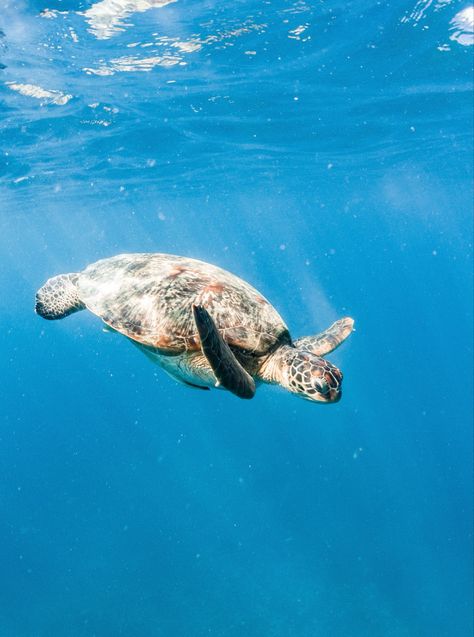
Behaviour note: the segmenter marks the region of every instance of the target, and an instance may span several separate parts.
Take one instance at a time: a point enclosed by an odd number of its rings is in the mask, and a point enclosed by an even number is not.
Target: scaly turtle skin
[[[292,342],[287,326],[273,306],[254,288],[236,276],[218,267],[193,259],[170,254],[122,254],[90,264],[83,272],[56,276],[50,279],[37,293],[35,311],[44,318],[54,320],[86,308],[101,318],[110,329],[126,336],[150,358],[178,380],[186,384],[204,389],[218,385],[243,398],[251,398],[255,392],[255,381],[278,383],[294,393],[308,399],[323,402],[336,402],[341,397],[342,372],[320,356],[334,349],[352,332],[353,319],[341,319],[321,334]]]

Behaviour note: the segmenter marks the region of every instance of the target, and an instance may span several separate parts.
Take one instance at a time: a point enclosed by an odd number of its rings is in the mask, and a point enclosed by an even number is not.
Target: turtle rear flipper
[[[79,297],[79,293],[76,285],[77,273],[59,275],[51,278],[40,288],[36,294],[35,312],[42,317],[49,320],[61,319],[86,307]]]
[[[212,318],[204,307],[193,305],[193,314],[196,326],[200,337],[202,350],[214,373],[219,384],[236,395],[241,398],[249,399],[253,397],[256,390],[254,380],[241,365],[236,358],[228,345],[220,334]]]
[[[351,334],[354,329],[354,319],[346,317],[336,321],[327,329],[323,332],[314,336],[309,336],[303,337],[294,341],[294,347],[308,351],[318,356],[322,356],[334,350]]]

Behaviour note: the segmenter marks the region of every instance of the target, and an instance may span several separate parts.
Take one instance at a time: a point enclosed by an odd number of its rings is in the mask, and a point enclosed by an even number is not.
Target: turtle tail
[[[76,285],[77,273],[59,275],[51,278],[37,291],[36,295],[35,312],[42,317],[49,320],[53,320],[60,319],[85,308],[84,303],[80,300],[78,289]]]

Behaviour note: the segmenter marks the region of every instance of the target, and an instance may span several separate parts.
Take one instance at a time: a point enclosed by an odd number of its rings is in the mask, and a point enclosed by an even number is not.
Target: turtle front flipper
[[[200,338],[202,351],[210,365],[219,384],[223,387],[241,398],[249,399],[253,397],[256,390],[254,380],[239,363],[228,345],[220,334],[211,316],[203,306],[193,305],[193,316]]]
[[[70,273],[56,276],[51,278],[37,291],[36,295],[35,312],[40,316],[48,320],[54,320],[61,319],[75,312],[85,309],[85,305],[80,298],[78,289],[76,283],[78,277],[78,273]]]
[[[338,320],[334,323],[325,331],[317,335],[303,337],[294,341],[294,347],[308,351],[318,356],[322,356],[334,350],[351,334],[354,328],[354,319],[347,317]]]

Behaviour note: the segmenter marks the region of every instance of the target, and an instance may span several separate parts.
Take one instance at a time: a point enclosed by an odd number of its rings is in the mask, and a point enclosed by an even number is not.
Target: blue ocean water
[[[0,200],[0,352],[2,360],[0,450],[0,637],[467,637],[472,635],[472,92],[473,8],[467,0],[340,1],[278,0],[219,3],[209,0],[0,0],[1,179]],[[354,316],[357,331],[328,358],[344,370],[344,397],[336,406],[307,403],[276,387],[260,386],[253,401],[243,401],[224,391],[199,392],[177,384],[119,336],[102,331],[99,319],[84,311],[59,322],[45,322],[33,313],[35,291],[50,275],[80,270],[95,260],[125,251],[185,254],[222,266],[251,282],[276,305],[295,337],[319,332],[340,316]]]

